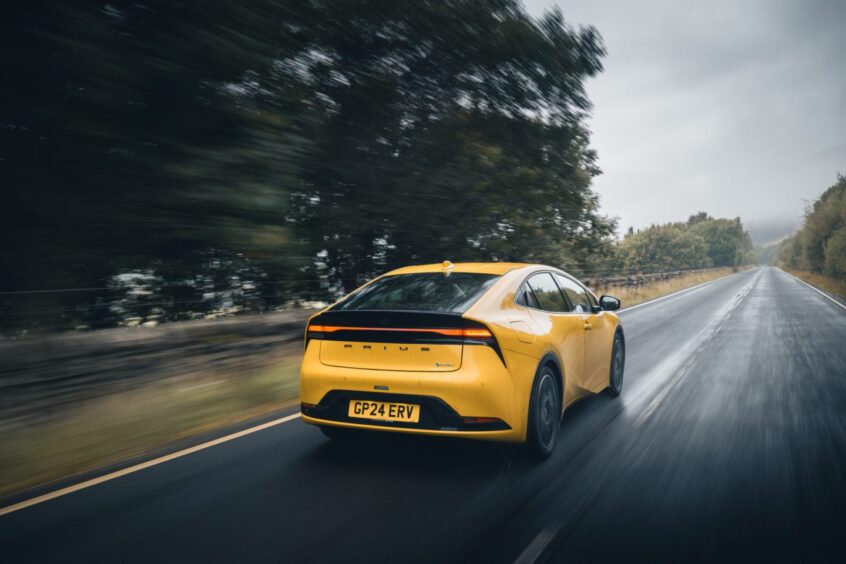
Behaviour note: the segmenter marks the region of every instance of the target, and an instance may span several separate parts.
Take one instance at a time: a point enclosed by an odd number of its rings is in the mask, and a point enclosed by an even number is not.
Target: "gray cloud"
[[[806,201],[812,200],[835,181],[837,172],[846,173],[846,26],[846,1],[788,1],[637,2],[622,0],[529,0],[526,7],[536,16],[557,3],[571,25],[595,25],[604,38],[608,51],[604,73],[587,85],[594,107],[591,129],[604,174],[595,181],[605,212],[620,217],[622,228],[683,219],[700,209],[718,216],[740,216],[753,228],[797,225]]]

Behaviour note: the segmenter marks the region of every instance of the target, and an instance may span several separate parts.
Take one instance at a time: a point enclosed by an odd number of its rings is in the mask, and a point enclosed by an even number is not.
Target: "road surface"
[[[760,267],[621,313],[629,343],[624,392],[618,400],[599,395],[573,406],[565,416],[562,441],[549,461],[538,465],[524,458],[515,446],[383,435],[366,444],[333,445],[298,419],[0,517],[0,542],[6,562],[46,561],[59,562],[250,561],[317,562],[750,561],[841,561],[846,513],[846,310],[778,269]]]

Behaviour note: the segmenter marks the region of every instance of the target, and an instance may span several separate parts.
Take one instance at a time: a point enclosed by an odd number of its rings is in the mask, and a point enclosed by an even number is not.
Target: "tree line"
[[[608,272],[667,271],[677,269],[694,269],[714,267],[734,267],[755,262],[752,242],[739,217],[731,219],[714,218],[703,212],[698,212],[686,221],[655,225],[639,230],[630,229],[622,241],[614,246],[605,267]]]
[[[604,269],[683,267],[724,263],[729,255],[702,247],[728,236],[733,224],[707,218],[700,227],[661,227],[628,236],[615,252],[615,220],[602,214],[591,181],[599,172],[586,121],[591,108],[583,82],[601,72],[605,49],[596,28],[569,26],[558,9],[533,19],[518,0],[256,0],[246,3],[216,0],[178,2],[115,0],[105,4],[73,1],[20,3],[0,21],[0,55],[8,82],[0,92],[0,168],[2,247],[0,254],[0,329],[6,334],[41,329],[95,328],[282,308],[326,300],[383,271],[405,264],[453,260],[514,260],[543,262],[584,274]]]
[[[519,0],[364,0],[353,2],[294,0],[143,2],[115,0],[105,4],[81,1],[20,3],[0,21],[3,65],[8,82],[0,92],[0,163],[4,205],[0,214],[4,242],[0,264],[0,322],[5,327],[104,327],[126,319],[183,319],[220,311],[264,310],[327,297],[399,264],[444,260],[530,260],[587,265],[609,241],[615,222],[600,214],[590,179],[599,173],[585,120],[590,108],[583,81],[602,71],[603,43],[594,27],[572,28],[557,9],[540,18],[529,17]]]
[[[774,253],[783,265],[795,269],[830,276],[841,280],[846,279],[846,177],[838,175],[837,181],[806,209],[803,224],[796,233],[779,244]]]

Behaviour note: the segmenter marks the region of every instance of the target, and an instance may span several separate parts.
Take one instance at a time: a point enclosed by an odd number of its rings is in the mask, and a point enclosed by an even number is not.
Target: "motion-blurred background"
[[[602,172],[590,138],[586,81],[602,72],[606,51],[598,29],[568,24],[558,8],[534,16],[517,0],[356,1],[280,0],[178,2],[19,2],[0,19],[3,85],[0,91],[0,160],[2,247],[0,262],[0,494],[131,457],[196,434],[271,412],[296,401],[299,336],[309,309],[326,304],[375,275],[401,265],[439,261],[502,260],[555,264],[622,298],[627,305],[723,275],[759,261],[777,261],[846,294],[846,181],[841,177],[819,202],[809,205],[803,229],[756,253],[738,212],[724,218],[683,210],[676,222],[625,228],[603,211],[591,180]]]

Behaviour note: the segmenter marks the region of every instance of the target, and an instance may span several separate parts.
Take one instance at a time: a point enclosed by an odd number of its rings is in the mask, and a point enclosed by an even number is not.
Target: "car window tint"
[[[586,313],[591,312],[591,301],[585,289],[572,280],[565,276],[555,274],[555,278],[571,303],[573,307],[573,311],[579,313]]]
[[[565,312],[569,309],[560,291],[549,273],[540,273],[531,277],[528,282],[539,304],[540,309],[555,312]]]
[[[529,288],[525,283],[518,291],[515,297],[515,303],[522,306],[540,309],[540,307],[532,292]]]
[[[526,287],[524,286],[519,288],[515,295],[515,300],[514,300],[517,305],[526,306],[528,305],[526,297]]]
[[[537,309],[542,309],[533,291],[526,284],[526,292],[527,302],[530,307]]]
[[[449,274],[435,272],[398,275],[384,277],[361,289],[333,308],[337,310],[389,310],[464,313],[499,277],[495,275],[456,272]]]

